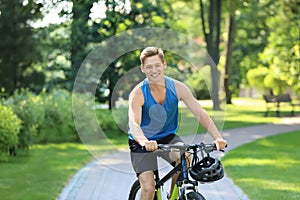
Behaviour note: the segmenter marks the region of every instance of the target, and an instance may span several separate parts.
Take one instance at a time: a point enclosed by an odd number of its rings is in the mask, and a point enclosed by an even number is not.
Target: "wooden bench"
[[[270,110],[275,105],[277,109],[276,110],[276,116],[279,117],[280,117],[280,107],[281,103],[287,103],[292,107],[291,114],[289,115],[294,116],[295,113],[294,108],[296,106],[300,106],[300,103],[294,104],[296,103],[293,103],[291,98],[289,94],[281,94],[277,96],[271,95],[263,95],[263,97],[266,103],[266,108],[265,117],[267,117]]]

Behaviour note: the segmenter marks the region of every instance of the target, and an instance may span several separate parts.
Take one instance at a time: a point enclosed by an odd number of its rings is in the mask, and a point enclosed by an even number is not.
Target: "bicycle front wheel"
[[[140,184],[139,180],[136,180],[131,187],[128,200],[139,200],[140,198],[140,191],[141,187],[140,189]]]
[[[140,200],[141,190],[141,188],[139,180],[136,180],[131,187],[128,200]],[[158,199],[157,195],[157,191],[155,194],[154,200],[157,200]]]
[[[200,193],[196,192],[191,192],[187,194],[187,198],[183,200],[205,200],[205,199]]]

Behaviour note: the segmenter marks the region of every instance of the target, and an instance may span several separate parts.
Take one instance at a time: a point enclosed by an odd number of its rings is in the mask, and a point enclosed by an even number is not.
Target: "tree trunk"
[[[232,99],[232,93],[230,89],[230,80],[232,65],[232,56],[234,39],[235,25],[235,18],[234,13],[229,13],[228,16],[228,25],[227,30],[228,36],[226,48],[226,56],[225,69],[224,84],[226,96],[226,103],[228,104],[232,104],[231,97]]]
[[[11,58],[10,62],[12,65],[11,64],[12,73],[12,78],[13,78],[11,87],[9,93],[10,91],[10,95],[14,94],[12,93],[17,89],[18,83],[19,72],[20,73],[18,70],[18,62],[16,59],[16,58],[15,54],[13,54],[9,57]],[[14,2],[13,4],[12,17],[12,39],[13,37],[12,48],[13,52],[16,53],[17,51],[17,43],[16,45],[17,39],[17,18],[16,20],[17,16],[16,14],[17,10],[17,6]]]
[[[69,79],[72,81],[72,85],[78,71],[83,61],[87,54],[87,45],[89,41],[90,35],[90,31],[88,25],[89,16],[89,12],[88,11],[92,8],[93,4],[93,1],[77,0],[72,0],[73,4],[73,6],[72,10],[73,16],[71,28],[71,70],[69,75]]]
[[[216,110],[220,110],[219,89],[219,81],[220,75],[217,67],[219,62],[220,55],[219,54],[220,33],[221,11],[221,0],[210,0],[209,10],[208,23],[206,23],[204,15],[204,6],[202,0],[200,0],[200,14],[202,22],[202,28],[207,46],[207,49],[208,53],[214,62],[215,63],[211,65],[211,74],[212,82],[211,95],[213,103],[213,109]],[[208,24],[208,31],[206,28],[206,24]]]

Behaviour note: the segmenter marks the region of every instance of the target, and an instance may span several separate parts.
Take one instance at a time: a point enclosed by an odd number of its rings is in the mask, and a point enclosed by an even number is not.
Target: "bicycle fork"
[[[188,167],[186,161],[186,157],[185,152],[182,152],[181,155],[181,169],[182,167],[181,177],[179,177],[176,185],[178,186],[178,193],[180,198],[178,199],[186,199],[186,195],[190,192],[191,192],[193,191],[198,192],[198,183],[197,181],[193,181],[189,180],[188,173]],[[185,198],[183,198],[184,196]]]
[[[188,173],[188,167],[187,165],[185,152],[181,153],[181,164],[180,164],[175,167],[164,177],[160,180],[158,171],[155,171],[156,189],[156,191],[155,200],[162,200],[162,191],[161,189],[164,183],[168,180],[177,172],[181,170],[181,172],[175,185],[173,191],[171,195],[170,200],[173,200],[184,199],[183,197],[190,192],[194,191],[198,193],[198,182],[189,180]]]

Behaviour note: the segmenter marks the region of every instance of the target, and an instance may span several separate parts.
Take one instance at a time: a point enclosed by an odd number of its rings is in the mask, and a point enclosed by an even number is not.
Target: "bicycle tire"
[[[128,200],[139,200],[140,198],[141,197],[137,196],[138,193],[141,188],[140,189],[140,184],[139,180],[136,180],[131,187]],[[154,199],[154,200],[158,200],[157,199],[156,193]]]
[[[128,200],[134,200],[138,199],[137,195],[139,190],[140,190],[140,184],[139,180],[136,180],[131,187]]]
[[[187,194],[187,198],[185,199],[184,197],[184,200],[206,200],[200,193],[196,192],[190,192]]]

